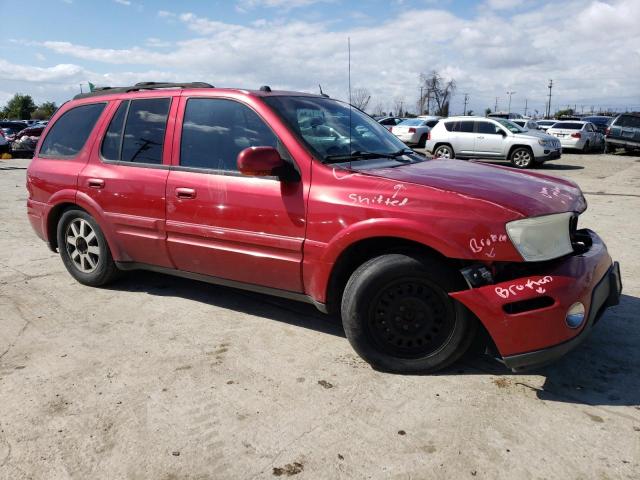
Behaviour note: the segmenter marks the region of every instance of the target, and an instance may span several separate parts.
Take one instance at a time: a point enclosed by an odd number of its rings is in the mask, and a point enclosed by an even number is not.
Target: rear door
[[[276,177],[249,177],[241,175],[237,169],[237,156],[243,149],[253,146],[271,146],[277,148],[284,160],[295,164],[272,129],[253,108],[235,99],[194,97],[181,99],[181,120],[176,132],[173,163],[167,185],[167,241],[170,254],[178,269],[245,283],[298,292],[303,292],[301,279],[302,249],[305,231],[305,209],[303,182],[282,182]]]
[[[507,143],[505,135],[501,134],[501,128],[489,121],[480,120],[475,122],[476,124],[476,140],[475,149],[478,155],[500,158],[506,156],[506,145]]]
[[[474,132],[474,121],[470,120],[455,121],[453,136],[453,147],[456,156],[472,156],[476,153],[475,149],[476,135]]]
[[[171,142],[173,125],[171,111],[177,109],[177,100],[172,107],[172,96],[159,96],[154,96],[120,101],[110,121],[102,142],[94,148],[90,161],[81,173],[79,179],[79,191],[91,198],[99,207],[118,245],[122,260],[166,267],[172,267],[167,251],[165,239],[165,191],[171,156]]]

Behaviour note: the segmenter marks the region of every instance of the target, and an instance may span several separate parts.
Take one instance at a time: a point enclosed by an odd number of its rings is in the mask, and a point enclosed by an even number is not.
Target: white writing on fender
[[[540,294],[544,294],[547,291],[541,286],[553,281],[553,277],[549,276],[545,276],[539,280],[528,279],[525,283],[515,283],[506,287],[495,287],[495,293],[506,300],[512,296],[517,296],[521,292],[527,289],[533,290]]]
[[[408,198],[396,198],[401,190],[405,188],[402,184],[397,184],[393,186],[394,192],[391,197],[381,194],[375,194],[370,196],[354,193],[349,194],[348,197],[354,204],[371,205],[383,205],[395,207],[404,207],[408,202]]]

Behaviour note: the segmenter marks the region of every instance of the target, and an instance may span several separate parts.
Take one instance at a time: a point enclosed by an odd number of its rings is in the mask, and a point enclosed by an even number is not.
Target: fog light
[[[573,304],[570,308],[567,313],[566,320],[566,324],[571,328],[578,328],[584,322],[585,316],[585,308],[583,304],[579,302]]]

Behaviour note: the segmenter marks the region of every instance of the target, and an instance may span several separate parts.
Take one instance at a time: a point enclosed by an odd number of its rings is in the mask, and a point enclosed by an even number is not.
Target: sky
[[[544,112],[549,78],[554,80],[552,109],[577,106],[578,111],[601,107],[640,110],[640,0],[296,0],[158,1],[144,0],[32,0],[27,8],[14,1],[0,0],[3,21],[0,30],[0,106],[17,92],[32,95],[36,103],[49,100],[61,104],[92,83],[99,86],[130,85],[139,81],[203,81],[222,87],[257,88],[264,84],[276,89],[318,92],[318,84],[333,98],[348,99],[348,37],[351,43],[351,88],[366,88],[371,94],[370,108],[390,109],[399,101],[414,112],[420,95],[419,73],[435,70],[458,83],[451,107],[452,113],[462,113],[465,92],[468,96],[468,109],[482,114],[487,107],[508,110],[508,92],[512,92],[511,111],[523,113],[526,101],[529,113]]]

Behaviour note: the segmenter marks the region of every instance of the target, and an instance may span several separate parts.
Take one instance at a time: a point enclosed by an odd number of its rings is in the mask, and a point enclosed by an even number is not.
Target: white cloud
[[[243,12],[256,8],[277,8],[281,10],[286,11],[296,8],[304,7],[320,3],[331,3],[337,0],[239,0],[236,5],[236,10]]]
[[[114,0],[114,2],[125,6],[129,6],[131,5],[131,1],[129,0]]]
[[[419,92],[417,74],[435,69],[456,79],[460,92],[469,92],[472,108],[477,112],[493,106],[496,96],[500,97],[499,105],[506,109],[506,90],[516,90],[512,103],[519,110],[527,97],[529,105],[542,110],[546,96],[548,78],[554,78],[554,96],[560,103],[613,104],[628,102],[640,106],[640,36],[636,20],[640,15],[640,3],[636,0],[618,0],[610,2],[576,0],[543,5],[521,13],[508,15],[490,10],[480,11],[474,18],[462,18],[442,9],[403,10],[385,22],[366,27],[353,26],[341,31],[332,30],[331,24],[296,20],[259,20],[247,25],[232,24],[186,12],[158,11],[158,17],[184,25],[189,39],[168,43],[162,38],[148,38],[144,45],[122,49],[98,48],[61,41],[46,41],[35,45],[80,62],[88,61],[106,64],[101,73],[83,72],[105,85],[150,80],[204,81],[221,86],[257,87],[266,83],[275,88],[316,91],[319,82],[331,96],[346,98],[347,74],[347,36],[351,37],[353,86],[367,87],[373,95],[372,105],[381,102],[388,106],[393,98],[404,98],[407,105],[414,106]],[[68,64],[44,71],[25,66],[26,70],[11,70],[14,79],[32,75],[57,75],[74,88],[77,77],[63,75],[69,68]],[[462,94],[454,97],[454,109],[462,110]],[[0,80],[8,70],[0,64]],[[124,68],[135,71],[116,73]]]

